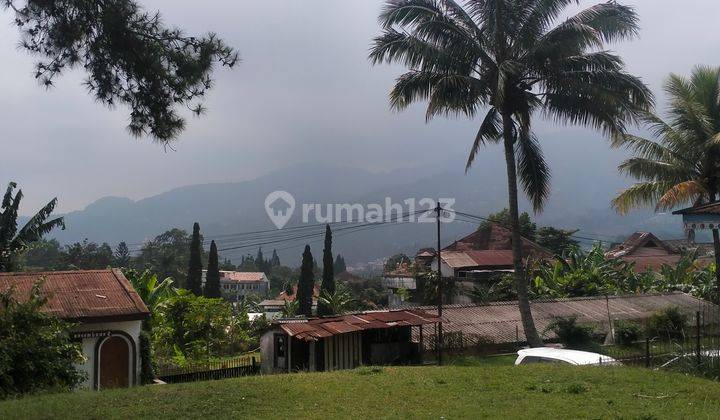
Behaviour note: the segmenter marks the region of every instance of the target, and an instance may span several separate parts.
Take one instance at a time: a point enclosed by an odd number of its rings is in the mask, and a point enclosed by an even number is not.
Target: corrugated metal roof
[[[441,258],[446,264],[452,268],[456,268],[473,267],[477,265],[475,261],[464,251],[443,251],[441,254]]]
[[[538,332],[542,334],[553,319],[560,317],[577,316],[580,322],[594,324],[600,329],[608,330],[608,316],[614,320],[643,320],[660,310],[672,307],[677,307],[686,314],[693,315],[696,311],[709,308],[717,314],[718,306],[683,293],[670,293],[668,294],[618,296],[602,297],[591,297],[560,299],[530,302],[533,316]],[[469,339],[474,336],[484,342],[499,343],[524,342],[525,338],[517,302],[503,302],[484,305],[448,305],[443,308],[443,328],[445,332],[462,332]],[[436,307],[428,306],[419,308],[431,314],[437,314]],[[546,338],[554,338],[550,332]]]
[[[513,254],[512,250],[470,250],[465,252],[469,257],[475,261],[476,265],[481,266],[513,266]]]
[[[412,310],[384,311],[349,314],[336,317],[322,318],[280,320],[276,324],[289,335],[305,341],[314,341],[320,338],[366,330],[390,328],[397,326],[417,326],[436,323],[438,317],[421,310],[416,309]]]
[[[702,214],[720,215],[720,202],[711,203],[674,211],[673,214],[677,215],[690,214],[697,214],[704,215]]]
[[[71,271],[0,273],[0,291],[14,288],[17,299],[27,299],[31,290],[36,282],[42,281],[41,291],[49,300],[42,310],[63,319],[82,321],[91,321],[137,319],[142,319],[150,313],[146,306],[119,269],[108,269],[106,270],[85,270]]]

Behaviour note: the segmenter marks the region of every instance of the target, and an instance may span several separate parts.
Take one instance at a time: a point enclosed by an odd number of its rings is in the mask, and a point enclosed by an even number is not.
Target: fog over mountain
[[[3,64],[0,144],[7,153],[0,166],[0,182],[17,181],[25,194],[21,214],[29,215],[54,196],[59,198],[58,212],[67,214],[68,230],[54,234],[64,242],[83,240],[138,243],[174,226],[190,229],[193,221],[200,221],[207,236],[274,228],[263,210],[266,193],[283,189],[295,194],[298,202],[373,202],[389,196],[396,200],[437,196],[457,198],[456,208],[479,215],[505,208],[506,190],[502,152],[494,146],[486,149],[467,176],[462,169],[480,121],[461,118],[438,118],[427,124],[422,103],[400,113],[389,110],[388,93],[403,67],[370,65],[367,58],[370,42],[380,31],[377,19],[384,0],[225,1],[183,2],[164,0],[144,0],[140,2],[148,11],[160,11],[168,25],[182,28],[189,34],[215,32],[240,52],[242,61],[235,71],[218,69],[214,87],[207,96],[208,114],[200,118],[189,116],[187,129],[169,149],[127,133],[127,109],[106,109],[95,102],[82,85],[82,71],[67,71],[49,91],[38,86],[32,76],[33,58],[17,50],[18,35],[10,13],[0,14],[0,60]],[[615,167],[628,155],[624,151],[612,150],[601,134],[588,130],[564,127],[537,114],[534,127],[553,171],[553,194],[538,222],[583,230],[610,239],[637,229],[649,229],[667,237],[680,237],[679,224],[672,216],[658,216],[644,210],[622,218],[609,209],[610,198],[632,182],[618,175]],[[696,64],[720,64],[720,37],[705,36],[720,14],[720,3],[715,0],[672,1],[668,0],[620,1],[637,8],[641,29],[638,39],[609,46],[625,60],[628,71],[641,77],[657,95],[658,109],[666,107],[661,85],[671,72],[687,75]],[[397,226],[337,237],[337,249],[356,262],[433,243],[431,226]],[[447,240],[471,230],[474,226],[459,222],[447,227]],[[298,261],[299,248],[283,251],[286,261]],[[568,13],[598,3],[602,0],[581,0]],[[237,257],[245,250],[238,250],[225,255]]]
[[[409,210],[403,200],[441,197],[456,199],[453,209],[483,216],[506,207],[506,186],[502,160],[483,155],[469,174],[465,174],[460,159],[434,166],[418,167],[390,172],[373,173],[365,170],[324,164],[309,164],[296,166],[243,182],[206,184],[183,187],[137,201],[118,197],[106,197],[98,200],[83,210],[66,214],[67,230],[54,232],[53,236],[65,243],[86,239],[114,244],[124,240],[137,250],[142,242],[175,226],[189,231],[194,221],[199,221],[206,239],[217,239],[220,249],[269,241],[276,242],[264,246],[266,252],[277,247],[283,262],[295,264],[305,243],[310,243],[316,253],[321,252],[322,235],[310,236],[305,234],[321,231],[312,229],[286,232],[269,238],[257,236],[252,240],[232,234],[276,229],[265,210],[265,198],[271,191],[282,190],[292,193],[297,205],[287,227],[302,226],[302,204],[363,204],[378,203],[384,206],[387,198]],[[621,217],[609,208],[609,199],[625,182],[617,175],[613,183],[595,181],[598,175],[592,162],[564,161],[555,166],[553,194],[544,212],[536,216],[537,224],[582,229],[580,235],[610,241],[638,229],[649,229],[665,237],[682,237],[678,217],[657,215],[647,211]],[[341,229],[335,240],[334,250],[344,255],[349,262],[363,262],[401,252],[413,253],[420,247],[434,245],[435,224],[408,223],[379,226],[368,229],[342,231],[344,224],[333,225],[334,229]],[[457,221],[443,225],[443,239],[446,244],[471,231],[477,226],[473,223]],[[238,260],[242,254],[257,253],[257,245],[240,249],[221,252],[223,256]],[[530,206],[524,200],[521,205],[526,211]],[[310,224],[317,223],[311,213]]]

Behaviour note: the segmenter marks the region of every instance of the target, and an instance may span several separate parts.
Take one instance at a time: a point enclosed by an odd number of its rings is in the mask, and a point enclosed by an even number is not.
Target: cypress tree
[[[300,315],[304,315],[308,317],[312,317],[312,298],[314,286],[314,275],[313,268],[314,260],[309,245],[306,245],[302,257],[300,276],[298,283],[298,289],[297,296],[299,308],[297,313]]]
[[[257,255],[255,259],[255,263],[258,271],[263,272],[267,271],[266,270],[266,266],[261,246],[258,250],[258,251]]]
[[[270,266],[273,267],[277,267],[281,265],[279,257],[276,250],[274,248],[273,253],[270,262]]]
[[[339,253],[336,257],[334,264],[334,272],[338,274],[343,273],[347,271],[346,264],[344,259]]]
[[[321,289],[321,294],[332,295],[336,289],[335,285],[332,249],[332,233],[329,225],[326,225],[325,240],[323,252],[323,267]],[[318,302],[318,306],[317,310],[319,316],[331,315],[333,310],[321,302]]]
[[[202,260],[201,262],[202,249],[199,224],[196,221],[193,226],[193,230],[190,247],[190,255],[187,282],[185,288],[197,296],[202,296]]]
[[[216,245],[214,241],[212,241],[210,247],[209,258],[207,268],[206,281],[204,291],[204,296],[210,298],[221,298],[220,281],[220,275],[218,253]]]

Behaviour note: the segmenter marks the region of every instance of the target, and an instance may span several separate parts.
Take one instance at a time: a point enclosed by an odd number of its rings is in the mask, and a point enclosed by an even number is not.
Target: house
[[[141,361],[139,339],[142,321],[149,316],[149,310],[119,269],[69,271],[0,273],[0,290],[14,289],[18,300],[28,296],[36,282],[41,281],[41,292],[49,299],[42,311],[78,325],[71,330],[71,338],[80,343],[86,360],[76,367],[88,375],[81,387],[91,389],[102,389],[133,386],[139,384]]]
[[[531,309],[537,330],[546,340],[551,341],[557,338],[547,328],[551,321],[559,317],[577,316],[580,323],[593,326],[596,332],[609,332],[609,321],[627,320],[643,323],[651,316],[659,311],[670,308],[677,308],[693,320],[697,311],[701,311],[702,325],[717,325],[720,307],[687,294],[679,292],[673,293],[615,296],[581,297],[543,300],[531,302]],[[446,347],[451,348],[460,345],[465,348],[476,346],[490,350],[512,350],[524,345],[526,341],[517,302],[509,301],[475,305],[445,305],[442,320]],[[423,332],[426,351],[432,349],[435,340],[434,331],[428,329]],[[436,316],[437,308],[433,306],[415,308]],[[416,329],[413,333],[416,338],[421,334]]]
[[[267,319],[274,319],[280,317],[286,302],[294,302],[297,297],[297,285],[293,285],[292,289],[293,293],[289,295],[286,291],[283,291],[277,295],[274,299],[266,299],[257,304],[261,308]],[[317,308],[317,301],[320,294],[320,285],[315,284],[313,289],[312,308],[314,312]]]
[[[634,264],[634,270],[639,273],[642,273],[650,271],[659,272],[663,265],[676,266],[682,257],[682,250],[665,241],[662,241],[653,234],[649,232],[635,232],[627,238],[624,242],[613,247],[605,255],[609,257],[619,258],[627,262]],[[707,256],[703,256],[699,258],[700,264],[709,264],[710,260]]]
[[[459,280],[464,279],[471,281],[485,281],[491,278],[494,274],[514,271],[511,231],[496,223],[490,223],[486,226],[481,228],[467,236],[454,242],[441,251],[441,272],[444,277],[452,277]],[[526,238],[522,238],[522,247],[525,263],[531,260],[552,259],[553,253]],[[434,256],[431,265],[431,270],[437,270],[437,257]]]
[[[401,289],[414,290],[417,288],[414,269],[408,262],[401,262],[393,269],[384,272],[381,280],[383,287],[393,290]]]
[[[398,293],[401,291],[413,292],[417,290],[417,284],[416,277],[425,270],[425,267],[418,267],[412,266],[407,262],[400,262],[394,269],[384,271],[381,279],[381,283],[388,293],[388,307],[393,309],[402,307],[408,294]]]
[[[269,291],[269,281],[266,275],[262,272],[248,272],[226,271],[220,271],[220,284],[221,292],[224,298],[232,302],[242,301],[246,296],[251,294],[263,297],[267,295]],[[203,287],[205,286],[207,270],[203,270],[202,275],[202,281]]]
[[[367,312],[322,318],[298,319],[284,319],[275,321],[260,340],[262,371],[266,373],[305,371],[328,371],[340,369],[351,369],[361,365],[411,364],[420,362],[423,336],[422,331],[423,326],[437,323],[437,317],[419,310]],[[417,327],[420,332],[416,341],[412,339],[412,327]]]

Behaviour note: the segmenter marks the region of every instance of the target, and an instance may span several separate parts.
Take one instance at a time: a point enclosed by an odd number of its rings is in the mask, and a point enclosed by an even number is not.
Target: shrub
[[[0,292],[0,399],[12,395],[23,394],[43,390],[70,390],[81,382],[86,377],[75,369],[74,364],[82,361],[83,357],[79,344],[72,341],[69,334],[71,325],[51,315],[41,312],[41,308],[48,301],[40,292],[40,282],[33,287],[28,299],[21,302],[13,297],[13,289]]]
[[[648,319],[646,332],[649,337],[658,337],[669,340],[678,339],[682,339],[685,335],[685,331],[688,321],[688,316],[684,314],[676,307],[671,307],[658,312],[654,314]]]
[[[573,349],[594,349],[598,346],[593,340],[593,329],[591,326],[578,324],[576,316],[564,318],[555,318],[548,326],[545,331],[550,331],[554,333],[558,339],[566,348]]]
[[[140,343],[139,341],[140,349],[141,373],[141,384],[152,384],[154,380],[154,373],[151,340],[150,332],[143,330],[140,334]]]
[[[615,322],[614,326],[615,332],[615,342],[623,346],[630,346],[635,345],[642,335],[642,328],[637,322],[620,320]]]

